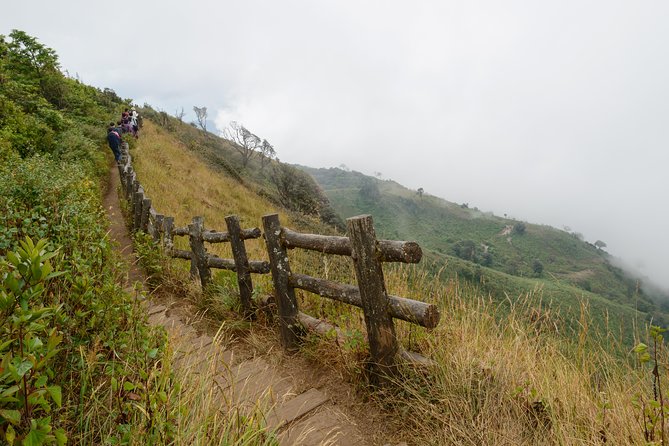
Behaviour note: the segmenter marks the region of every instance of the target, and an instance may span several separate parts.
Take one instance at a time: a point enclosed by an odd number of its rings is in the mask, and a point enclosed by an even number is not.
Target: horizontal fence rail
[[[332,254],[346,256],[351,256],[352,252],[350,240],[348,237],[299,233],[283,227],[283,242],[288,249],[297,248],[312,250],[327,254]],[[422,251],[419,245],[415,242],[384,240],[377,240],[379,259],[384,262],[418,263],[422,257]]]
[[[393,319],[399,319],[428,328],[436,328],[440,317],[438,308],[433,304],[387,294],[381,264],[386,262],[419,263],[422,257],[422,250],[415,241],[376,240],[372,217],[365,215],[347,219],[347,236],[332,236],[302,233],[281,226],[278,214],[272,214],[262,217],[263,228],[241,228],[238,217],[233,215],[225,217],[227,231],[205,230],[204,217],[196,216],[187,226],[175,226],[174,217],[158,213],[134,172],[128,146],[124,142],[118,167],[121,183],[121,192],[127,203],[127,212],[132,230],[147,233],[171,258],[189,260],[191,276],[198,278],[203,288],[211,282],[211,268],[228,270],[236,272],[244,316],[252,319],[255,314],[251,274],[271,274],[278,317],[282,344],[286,350],[293,351],[299,348],[304,327],[322,333],[334,329],[341,337],[341,332],[338,328],[299,311],[295,288],[361,308],[364,315],[371,357],[372,377],[375,379],[394,372],[399,357],[423,364],[430,361],[416,354],[402,351],[396,337]],[[357,285],[345,284],[292,272],[288,252],[297,248],[326,254],[350,257],[355,269]],[[261,260],[248,260],[244,241],[264,237],[269,261]],[[230,243],[233,259],[221,258],[207,252],[206,243]],[[188,237],[190,250],[174,249],[174,237]]]
[[[169,255],[174,258],[191,260],[191,275],[199,277],[204,289],[211,281],[211,268],[229,270],[237,273],[238,283],[240,290],[240,298],[244,312],[247,317],[252,318],[254,310],[252,298],[253,286],[250,274],[269,274],[271,265],[265,261],[248,261],[244,240],[261,238],[262,234],[259,228],[241,229],[237,216],[229,216],[225,218],[228,232],[220,232],[204,229],[204,219],[200,217],[194,217],[192,223],[185,227],[177,227],[170,232],[170,236],[188,236],[191,250],[180,250],[172,248]],[[230,243],[234,259],[225,259],[207,253],[205,243]]]
[[[362,308],[362,303],[359,288],[355,286],[346,284],[342,284],[324,279],[318,278],[292,272],[289,282],[291,286],[325,297]],[[395,318],[400,319],[428,328],[435,328],[439,320],[439,312],[436,305],[397,296],[388,295],[391,316]]]

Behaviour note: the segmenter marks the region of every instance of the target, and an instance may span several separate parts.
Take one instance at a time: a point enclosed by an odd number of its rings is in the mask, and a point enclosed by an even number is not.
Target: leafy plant
[[[660,360],[663,352],[663,334],[667,330],[657,326],[651,326],[649,334],[652,343],[652,347],[640,342],[634,349],[634,350],[641,365],[650,364],[652,367],[652,381],[653,397],[646,402],[641,394],[635,398],[634,403],[642,413],[642,424],[645,441],[650,442],[660,441],[652,444],[666,444],[667,439],[666,428],[666,416],[668,408],[664,400],[661,377],[663,367]]]
[[[345,330],[345,341],[343,345],[344,349],[353,352],[359,352],[365,349],[366,347],[364,336],[361,330],[355,329]]]
[[[10,444],[38,445],[45,444],[65,444],[66,436],[63,428],[53,429],[50,414],[54,408],[62,405],[61,387],[50,382],[54,375],[53,358],[59,351],[58,347],[62,340],[62,335],[48,322],[60,312],[59,306],[42,306],[41,301],[47,281],[62,274],[52,270],[50,260],[57,252],[50,250],[46,240],[42,239],[36,244],[27,236],[17,251],[9,253],[1,268],[9,270],[3,274],[0,292],[0,309],[2,320],[2,343],[0,347],[2,358],[0,365],[0,427],[4,434],[4,439]]]

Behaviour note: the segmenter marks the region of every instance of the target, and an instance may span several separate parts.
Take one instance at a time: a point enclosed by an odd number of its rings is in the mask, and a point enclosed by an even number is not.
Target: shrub
[[[472,240],[462,240],[453,245],[452,250],[455,255],[460,258],[464,260],[472,261],[477,262],[476,247],[476,243]]]
[[[526,230],[526,226],[524,222],[518,222],[513,225],[512,233],[517,235],[521,235],[525,234]]]
[[[0,358],[0,428],[4,433],[4,438],[10,445],[21,439],[23,444],[40,444],[54,442],[61,445],[66,443],[66,435],[62,427],[53,430],[51,412],[62,406],[62,388],[53,382],[56,375],[55,357],[60,350],[58,346],[63,340],[62,334],[50,320],[62,319],[60,304],[45,305],[46,282],[62,274],[54,271],[49,260],[57,254],[47,246],[46,240],[41,240],[36,244],[27,236],[18,250],[7,254],[7,259],[0,264],[0,269],[3,273],[0,291],[0,317],[2,321],[0,328]]]
[[[534,273],[538,276],[539,276],[543,273],[544,267],[543,263],[539,260],[535,259],[532,264],[532,269]]]

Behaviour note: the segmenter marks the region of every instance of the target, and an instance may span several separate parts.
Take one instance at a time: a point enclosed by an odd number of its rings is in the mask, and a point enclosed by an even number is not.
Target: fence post
[[[124,163],[121,169],[121,188],[120,195],[124,197],[126,196],[128,177],[128,168],[127,163]]]
[[[143,190],[140,186],[133,194],[132,210],[133,212],[133,233],[139,230],[141,226],[142,210],[142,205],[144,197]],[[139,182],[135,183],[139,186]]]
[[[123,156],[117,164],[117,168],[118,170],[121,187],[125,192],[125,174],[124,170],[125,164],[123,161]]]
[[[169,254],[173,247],[173,237],[174,217],[170,216],[165,216],[163,222],[163,229],[164,235],[163,240],[163,244]]]
[[[164,223],[164,215],[162,214],[156,214],[155,217],[155,225],[154,229],[153,238],[154,242],[159,243],[160,243],[161,238],[161,234],[164,230],[163,221]]]
[[[241,237],[241,227],[237,216],[232,215],[225,218],[236,269],[238,283],[240,295],[240,299],[245,317],[250,318],[253,314],[253,304],[252,300],[253,286],[251,276],[249,270],[249,263],[244,241]]]
[[[142,201],[141,213],[140,228],[144,233],[148,233],[148,227],[151,205],[151,200],[148,198],[143,198]]]
[[[294,289],[289,283],[290,269],[287,252],[281,241],[281,229],[278,214],[271,214],[262,217],[264,233],[275,291],[280,323],[281,339],[284,348],[289,351],[298,350],[300,333],[298,318],[298,307]]]
[[[132,194],[134,190],[134,180],[135,182],[134,170],[132,166],[129,166],[127,171],[126,188],[125,192],[126,196],[126,201],[131,201],[132,198]]]
[[[347,233],[351,243],[352,254],[364,315],[370,347],[372,363],[372,380],[382,380],[382,374],[392,374],[395,367],[395,357],[398,352],[398,346],[393,321],[389,311],[389,303],[384,281],[382,266],[378,258],[376,247],[376,238],[371,215],[363,215],[347,219]]]
[[[211,272],[207,264],[207,255],[202,234],[204,230],[204,218],[201,216],[193,217],[192,223],[188,225],[190,246],[192,252],[191,261],[191,276],[199,275],[201,283],[203,289],[207,286],[211,279]]]

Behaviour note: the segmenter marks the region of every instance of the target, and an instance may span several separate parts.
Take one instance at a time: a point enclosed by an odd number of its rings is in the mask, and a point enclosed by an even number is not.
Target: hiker
[[[121,153],[121,137],[114,127],[113,121],[108,127],[107,140],[110,147],[114,155],[116,162],[120,161]]]
[[[130,128],[130,114],[128,108],[125,108],[121,115],[122,131],[124,133],[128,133],[131,131]]]
[[[133,135],[137,140],[138,138],[138,114],[134,106],[133,108],[132,106],[131,111],[129,116],[130,118],[130,124]]]

